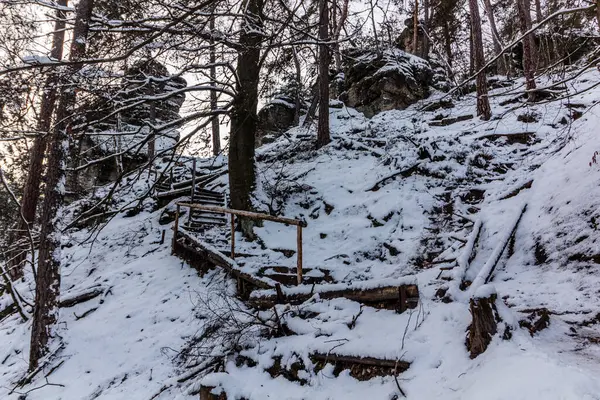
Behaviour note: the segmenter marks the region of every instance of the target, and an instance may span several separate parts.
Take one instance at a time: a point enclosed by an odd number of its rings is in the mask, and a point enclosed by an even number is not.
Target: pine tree
[[[60,81],[65,85],[61,89],[55,118],[56,122],[49,139],[49,156],[43,206],[36,283],[35,303],[32,327],[29,361],[29,371],[35,370],[38,366],[39,360],[49,352],[48,343],[53,336],[53,332],[58,316],[58,301],[60,293],[61,234],[56,215],[65,195],[66,167],[70,123],[72,119],[76,96],[74,87],[66,84],[81,71],[83,64],[77,61],[84,59],[86,44],[93,7],[94,0],[80,0],[76,9],[76,16],[69,58],[72,63]]]

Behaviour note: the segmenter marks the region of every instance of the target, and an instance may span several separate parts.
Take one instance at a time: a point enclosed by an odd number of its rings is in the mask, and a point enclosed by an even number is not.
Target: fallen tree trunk
[[[309,356],[318,369],[322,369],[328,362],[335,365],[333,373],[336,377],[342,370],[349,370],[351,376],[358,380],[364,381],[369,380],[376,376],[394,376],[405,371],[410,367],[410,363],[405,361],[400,360],[380,359],[371,357],[367,357],[340,355],[329,353],[314,353]]]
[[[92,289],[92,290],[75,295],[71,296],[66,296],[60,299],[59,304],[59,308],[69,308],[81,303],[86,302],[95,298],[101,295],[105,292],[106,288],[102,287],[96,287]]]
[[[456,259],[458,266],[453,275],[454,280],[461,289],[464,285],[463,282],[471,261],[473,260],[475,247],[480,235],[483,224],[480,218],[475,222],[471,233],[460,256]]]
[[[495,269],[497,264],[499,261],[511,238],[515,233],[519,223],[527,207],[527,203],[524,203],[516,216],[509,226],[509,228],[501,239],[488,260],[482,268],[473,282],[470,287],[470,292],[472,295],[476,292],[478,288],[489,282],[491,276]]]
[[[506,138],[509,144],[517,143],[528,144],[535,136],[535,132],[518,132],[514,133],[494,133],[481,135],[476,137],[476,139],[488,139],[492,140],[504,137]]]
[[[469,115],[465,115],[454,117],[445,118],[438,120],[431,120],[427,123],[431,126],[447,126],[455,123],[469,120],[474,118],[472,114],[467,114]]]
[[[499,200],[505,200],[509,198],[514,197],[524,190],[532,188],[533,180],[530,180],[510,191],[504,195],[499,198]]]
[[[365,191],[376,191],[380,189],[380,187],[388,181],[397,177],[400,176],[405,178],[410,176],[416,172],[421,163],[418,163],[407,169],[399,171],[394,172],[388,175],[376,182],[373,186]]]
[[[344,298],[377,308],[393,309],[401,313],[409,309],[413,309],[418,306],[419,296],[418,286],[408,281],[402,284],[382,286],[375,285],[371,287],[354,287],[343,284],[326,284],[310,286],[306,285],[292,288],[282,288],[279,292],[272,290],[254,292],[249,301],[250,306],[260,309],[270,309],[276,304],[289,304],[296,305],[301,304],[316,295],[323,299]],[[369,285],[367,280],[364,284]]]

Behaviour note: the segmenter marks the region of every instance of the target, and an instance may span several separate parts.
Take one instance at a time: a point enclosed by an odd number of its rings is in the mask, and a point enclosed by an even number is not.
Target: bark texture
[[[221,152],[220,135],[220,128],[218,116],[214,116],[211,123],[212,137],[212,145],[213,155],[216,156]],[[215,65],[216,61],[216,47],[214,39],[211,38],[210,42],[211,46],[209,57],[211,66],[209,73],[210,73],[211,85],[216,85],[216,69]],[[218,108],[218,95],[216,91],[212,90],[210,92],[210,105],[212,112]],[[211,34],[214,33],[215,25],[214,17],[212,17],[209,22],[209,27]]]
[[[473,60],[475,70],[478,71],[482,69],[485,65],[481,27],[481,22],[477,0],[469,0],[470,13],[471,17],[472,47],[471,59]],[[476,80],[477,94],[477,115],[481,117],[484,120],[489,120],[491,116],[491,110],[488,97],[487,81],[486,78],[485,71],[481,71],[477,76]]]
[[[62,203],[65,191],[66,173],[65,167],[68,155],[68,138],[76,96],[74,88],[70,85],[59,96],[56,114],[56,123],[50,135],[48,168],[42,215],[38,262],[36,281],[36,293],[32,329],[29,363],[30,371],[35,370],[41,358],[48,354],[48,344],[53,335],[53,329],[58,317],[58,302],[60,291],[60,266],[61,258],[60,251],[61,233],[58,226],[57,212]],[[76,61],[81,60],[85,53],[87,38],[94,0],[81,0],[76,9],[76,16],[70,52],[70,61]],[[81,62],[71,65],[63,76],[62,83],[67,83],[78,74],[82,67]]]
[[[35,216],[41,188],[41,182],[44,170],[43,163],[47,145],[47,135],[50,129],[57,96],[57,90],[58,78],[56,74],[51,74],[46,81],[40,104],[39,117],[37,129],[40,133],[35,139],[31,151],[29,168],[21,202],[21,212],[27,222],[20,220],[13,243],[20,243],[27,240],[27,230],[32,228],[35,221]],[[50,57],[57,60],[62,60],[65,31],[66,16],[64,11],[57,9]],[[22,250],[18,249],[15,254],[10,255],[12,260],[9,266],[9,276],[14,280],[22,278],[27,252],[24,247]],[[57,6],[67,7],[67,0],[57,0]]]
[[[496,296],[494,295],[489,298],[475,298],[470,300],[470,311],[472,315],[472,323],[469,329],[468,339],[467,343],[471,359],[475,358],[486,350],[493,337],[497,332],[497,325],[494,302]]]
[[[536,100],[536,95],[535,91],[536,87],[535,77],[536,63],[536,52],[535,37],[533,33],[531,33],[523,38],[523,62],[524,74],[526,81],[526,89],[529,91],[528,96],[528,100],[532,102]],[[524,33],[531,29],[532,25],[530,10],[530,0],[517,0],[517,5],[519,17],[519,22],[522,33]]]
[[[263,7],[263,0],[246,0],[243,7],[245,14],[239,41],[241,49],[238,54],[237,73],[238,78],[237,87],[237,95],[234,101],[231,117],[231,126],[229,160],[229,178],[231,205],[233,209],[246,210],[251,210],[251,194],[255,186],[255,167],[254,163],[255,147],[255,140],[257,128],[257,119],[258,88],[260,67],[259,65],[262,22],[260,14]],[[253,238],[252,227],[252,221],[248,219],[241,219],[242,230],[247,237]]]
[[[495,54],[497,55],[501,53],[503,47],[496,24],[495,17],[492,5],[491,0],[484,0],[484,3],[489,22],[492,35],[492,40]],[[498,74],[503,75],[508,74],[508,68],[507,64],[506,59],[503,54],[499,59],[497,65],[498,70]]]
[[[418,51],[419,49],[418,39],[419,23],[418,17],[419,9],[419,5],[418,0],[415,0],[413,19],[413,54],[417,55],[418,57],[419,53]]]
[[[318,149],[330,142],[329,117],[329,74],[330,54],[328,45],[324,42],[329,42],[329,12],[327,0],[319,0],[319,11],[320,15],[319,26],[319,39],[321,43],[319,46],[319,110],[318,121],[317,144]]]

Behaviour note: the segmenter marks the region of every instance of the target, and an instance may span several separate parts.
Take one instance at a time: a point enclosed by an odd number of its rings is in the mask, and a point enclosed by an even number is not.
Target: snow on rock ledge
[[[358,49],[352,49],[346,53],[345,60],[352,60],[345,68],[345,85],[346,91],[340,95],[340,99],[348,106],[358,109],[368,117],[372,116],[380,112],[395,109],[404,109],[422,99],[427,98],[430,94],[429,90],[433,77],[433,72],[428,62],[398,49],[390,49],[379,53],[375,51]]]

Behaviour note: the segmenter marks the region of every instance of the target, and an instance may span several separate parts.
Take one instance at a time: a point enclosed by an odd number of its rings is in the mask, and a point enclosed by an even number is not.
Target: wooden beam
[[[248,218],[258,219],[281,223],[291,225],[307,227],[306,222],[300,220],[281,217],[272,216],[268,214],[258,213],[240,210],[230,209],[221,207],[209,206],[181,202],[176,204],[179,206],[186,207],[208,211],[231,214]]]
[[[176,206],[176,212],[174,225],[174,229],[172,243],[172,254],[175,254],[176,244],[178,234],[179,230],[179,223],[180,207],[178,203]]]
[[[231,214],[231,258],[234,259],[235,259],[235,215],[233,214]]]
[[[302,240],[302,226],[298,224],[297,229],[297,280],[298,278],[297,284],[300,285],[302,284],[303,274],[303,263]]]
[[[271,289],[275,286],[256,278],[251,275],[241,271],[227,257],[216,251],[211,251],[189,235],[183,232],[179,232],[180,239],[178,240],[176,248],[180,247],[192,253],[196,258],[200,258],[213,265],[224,269],[235,277],[244,281],[259,289]]]

